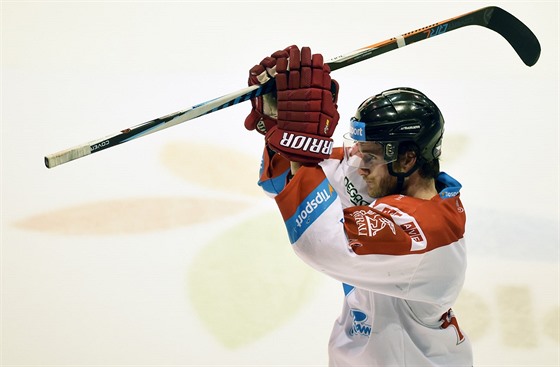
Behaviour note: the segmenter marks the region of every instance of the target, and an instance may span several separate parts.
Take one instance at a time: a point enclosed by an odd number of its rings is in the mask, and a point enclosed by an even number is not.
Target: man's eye
[[[364,154],[363,159],[364,163],[369,164],[370,164],[376,161],[376,159],[375,155],[369,154]]]

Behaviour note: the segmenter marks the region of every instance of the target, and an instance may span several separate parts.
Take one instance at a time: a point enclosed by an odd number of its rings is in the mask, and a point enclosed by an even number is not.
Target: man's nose
[[[369,169],[363,168],[358,168],[358,171],[359,175],[364,176],[362,177],[369,175],[370,171]]]

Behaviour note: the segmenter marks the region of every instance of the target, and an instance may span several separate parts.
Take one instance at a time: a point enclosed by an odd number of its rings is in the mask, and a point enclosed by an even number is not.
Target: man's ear
[[[400,157],[400,166],[403,170],[403,172],[408,172],[415,165],[417,160],[417,156],[415,152],[413,151],[407,151],[405,154]]]

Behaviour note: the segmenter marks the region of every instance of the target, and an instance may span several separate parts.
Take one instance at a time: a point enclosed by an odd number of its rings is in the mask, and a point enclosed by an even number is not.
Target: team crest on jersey
[[[354,309],[350,309],[350,313],[353,319],[352,326],[349,332],[351,336],[357,335],[361,335],[369,337],[371,333],[372,328],[370,324],[366,323],[368,319],[367,314],[360,310]]]
[[[387,227],[394,234],[396,234],[395,226],[393,222],[385,217],[378,213],[373,210],[369,209],[370,210],[362,210],[352,213],[358,230],[358,235],[362,236],[366,236],[373,237],[380,231]]]

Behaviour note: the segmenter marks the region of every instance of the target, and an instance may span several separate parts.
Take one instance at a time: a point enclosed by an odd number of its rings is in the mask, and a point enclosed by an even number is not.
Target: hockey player
[[[344,299],[342,312],[334,324],[329,344],[329,365],[334,366],[473,366],[470,342],[457,321],[452,309],[464,282],[466,265],[465,232],[465,212],[459,197],[460,183],[438,169],[444,120],[437,106],[421,92],[410,88],[390,89],[365,100],[358,108],[342,147],[332,149],[332,135],[339,119],[336,107],[338,84],[332,80],[320,54],[312,55],[310,49],[291,46],[273,54],[251,69],[249,84],[265,83],[274,76],[276,84],[276,94],[252,99],[253,108],[245,122],[246,128],[259,130],[266,138],[259,184],[275,199],[286,225],[289,239],[297,255],[310,266],[343,283]]]

